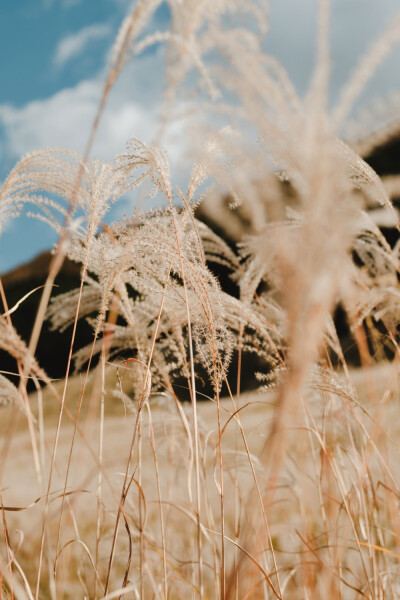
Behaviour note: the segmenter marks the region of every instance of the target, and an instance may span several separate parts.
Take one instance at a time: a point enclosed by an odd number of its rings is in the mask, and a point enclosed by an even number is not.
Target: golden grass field
[[[280,572],[280,585],[288,598],[303,598],[308,586],[314,597],[327,598],[336,591],[343,598],[357,597],[354,591],[332,576],[334,561],[325,542],[333,536],[340,561],[349,567],[342,580],[357,587],[357,580],[362,581],[361,554],[366,562],[390,563],[394,569],[400,568],[399,541],[387,535],[381,513],[376,517],[387,541],[384,549],[378,542],[372,547],[368,520],[363,524],[369,493],[366,478],[371,477],[377,497],[389,495],[390,477],[378,460],[378,449],[395,481],[399,477],[398,366],[395,362],[349,373],[360,403],[358,407],[328,390],[308,390],[303,400],[303,409],[295,418],[296,424],[289,433],[286,455],[279,473],[278,488],[270,515],[270,534]],[[192,450],[187,431],[193,427],[191,403],[175,404],[172,398],[154,397],[143,410],[140,432],[128,472],[134,477],[125,500],[124,511],[132,542],[131,575],[123,596],[135,598],[142,584],[145,598],[162,596],[163,559],[167,576],[169,598],[197,597],[195,491]],[[136,417],[125,409],[121,401],[106,393],[104,422],[98,418],[98,406],[89,408],[93,389],[89,384],[71,459],[71,465],[61,522],[61,502],[74,427],[66,415],[62,420],[46,521],[46,549],[53,557],[60,527],[56,582],[57,597],[74,598],[92,597],[96,566],[101,582],[96,586],[99,598],[108,564],[114,525]],[[254,541],[262,522],[250,461],[260,488],[266,483],[263,450],[268,436],[276,399],[274,392],[260,393],[251,392],[235,400],[240,426],[233,416],[232,399],[221,400],[224,477],[224,501],[227,573],[243,553],[236,544],[251,546],[246,531]],[[53,395],[43,393],[43,435],[35,433],[41,466],[39,482],[26,416],[19,412],[11,435],[10,423],[15,419],[12,409],[1,409],[1,449],[5,452],[2,499],[9,537],[17,562],[31,583],[35,579],[45,507],[45,492],[58,415]],[[219,499],[217,467],[218,437],[215,402],[197,403],[201,461],[202,543],[204,599],[216,597],[217,574],[214,563],[220,542]],[[120,522],[112,571],[112,590],[121,587],[129,552],[127,531]],[[70,380],[66,405],[73,415],[83,379],[78,375]],[[47,574],[41,588],[40,598],[51,597],[52,578]],[[32,410],[39,430],[38,399],[30,395]],[[261,589],[255,583],[250,597],[258,598],[264,584],[253,574]],[[107,388],[112,389],[115,383],[114,368],[107,371]],[[344,515],[343,503],[348,502],[350,515]],[[160,509],[162,513],[164,543],[160,528]],[[340,478],[336,478],[334,465],[340,466]],[[329,521],[335,522],[335,531],[329,532]],[[99,452],[100,430],[103,450]],[[330,474],[327,459],[333,461]],[[22,582],[14,567],[14,577]],[[17,513],[9,510],[26,507]],[[142,571],[143,583],[137,582]],[[352,425],[347,419],[351,411]]]

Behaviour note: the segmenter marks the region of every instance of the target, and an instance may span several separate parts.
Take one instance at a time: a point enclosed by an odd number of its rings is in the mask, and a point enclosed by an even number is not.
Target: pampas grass
[[[268,21],[265,2],[168,2],[172,21],[168,31],[143,33],[160,2],[137,2],[121,27],[109,63],[109,73],[84,156],[58,150],[39,151],[21,159],[0,191],[1,222],[24,213],[47,222],[59,235],[29,342],[22,341],[12,324],[13,311],[7,305],[7,291],[0,287],[4,308],[0,321],[0,346],[15,358],[19,387],[0,375],[0,402],[5,405],[0,468],[3,545],[0,556],[1,584],[4,598],[225,598],[398,598],[399,562],[397,385],[399,269],[398,244],[392,249],[378,228],[372,209],[384,208],[391,224],[397,225],[397,213],[391,202],[398,181],[381,179],[362,157],[388,137],[388,128],[350,146],[339,135],[363,86],[400,38],[399,19],[393,22],[354,72],[333,111],[329,109],[329,1],[320,1],[316,65],[308,93],[301,99],[282,66],[262,50]],[[203,135],[186,189],[175,186],[160,139],[148,144],[133,137],[112,165],[88,157],[111,89],[125,64],[154,43],[165,43],[167,82],[164,127],[189,96],[193,138]],[[52,382],[34,357],[44,318],[57,330],[71,329],[71,341],[64,382]],[[149,184],[161,207],[106,225],[105,218],[113,203]],[[51,298],[53,283],[65,256],[82,265],[79,289]],[[339,304],[345,312],[362,366],[358,372],[349,367],[333,317]],[[259,394],[243,391],[242,358],[257,357]],[[205,214],[220,221],[221,232],[234,222],[231,245],[196,217],[204,199]],[[82,318],[93,327],[93,344],[75,351],[75,339]],[[237,298],[227,293],[210,265],[223,267],[237,287]],[[390,348],[392,363],[372,364]],[[27,378],[32,378],[38,392],[27,396]],[[231,197],[229,210],[219,199]]]

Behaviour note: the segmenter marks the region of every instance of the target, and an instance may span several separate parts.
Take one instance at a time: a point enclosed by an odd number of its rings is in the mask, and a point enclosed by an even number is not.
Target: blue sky
[[[0,0],[0,71],[2,84],[0,88],[0,176],[3,180],[21,156],[30,151],[51,146],[66,147],[82,152],[96,111],[105,75],[108,54],[122,19],[131,6],[129,0]],[[93,150],[93,155],[108,160],[125,149],[125,143],[132,135],[150,141],[156,130],[163,88],[161,48],[156,48],[129,65],[112,92]],[[397,0],[332,0],[331,34],[332,62],[331,96],[333,101],[359,59],[400,8]],[[264,43],[269,52],[280,59],[299,91],[305,93],[314,62],[315,47],[316,0],[270,0],[270,29]],[[0,238],[0,272],[6,271],[52,245],[54,238],[44,224],[19,218],[7,225]],[[399,91],[400,51],[396,51],[371,81],[358,104],[362,106],[383,95]],[[162,28],[169,12],[162,7],[156,18]],[[179,142],[170,150],[172,162],[179,160]]]

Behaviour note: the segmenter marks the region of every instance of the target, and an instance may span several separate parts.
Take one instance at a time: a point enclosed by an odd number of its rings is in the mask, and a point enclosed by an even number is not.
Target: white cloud
[[[20,108],[7,104],[0,105],[0,121],[2,149],[3,156],[15,161],[28,152],[49,147],[63,147],[83,153],[85,148],[101,97],[104,82],[103,75],[93,79],[82,81],[74,87],[64,89],[50,97],[30,102]],[[133,136],[150,143],[156,134],[159,124],[159,114],[163,88],[162,78],[160,74],[162,58],[160,54],[143,57],[138,61],[127,66],[124,72],[112,90],[96,136],[91,156],[109,161],[126,150],[126,142]],[[182,131],[183,125],[178,123],[161,143],[166,146],[174,169],[178,168],[182,159],[184,142],[187,137]]]
[[[81,29],[77,32],[69,35],[60,40],[56,48],[53,63],[55,67],[60,68],[70,60],[80,55],[92,41],[103,39],[110,34],[110,26],[104,23],[100,23],[87,26]]]
[[[101,73],[98,77],[84,81],[73,87],[64,89],[47,98],[30,102],[20,108],[9,104],[0,105],[0,159],[4,169],[10,170],[23,155],[29,152],[50,147],[60,147],[74,150],[80,153],[84,151],[101,96],[105,75]],[[161,51],[128,64],[110,93],[90,157],[112,161],[116,155],[125,152],[127,140],[133,136],[150,143],[155,136],[160,123],[158,119],[163,88],[162,65]],[[5,271],[17,264],[26,261],[42,250],[53,245],[54,240],[45,224],[17,219],[14,228],[4,232],[0,239],[0,272]],[[186,179],[181,177],[181,162],[184,144],[188,137],[187,131],[182,131],[182,125],[178,124],[174,129],[175,136],[161,142],[167,149],[172,166],[172,181],[184,187]],[[148,208],[155,205],[157,198],[149,199],[144,196],[148,190],[144,189],[140,197],[136,192],[126,196],[113,207],[110,218],[116,219],[132,213],[133,207]]]
[[[16,157],[39,148],[58,146],[71,149],[83,153],[96,112],[98,108],[102,85],[97,79],[82,82],[74,88],[65,89],[47,99],[31,102],[21,108],[5,105],[0,106],[0,120],[5,128],[7,151]],[[149,132],[154,132],[154,111],[130,102],[122,95],[116,95],[107,108],[100,126],[93,150],[93,155],[109,160],[116,154],[124,150],[126,140],[133,135],[138,136],[144,135],[148,137]]]

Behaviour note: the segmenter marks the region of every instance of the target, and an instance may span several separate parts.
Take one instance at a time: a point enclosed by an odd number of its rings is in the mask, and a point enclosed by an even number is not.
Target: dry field
[[[400,476],[398,365],[394,363],[350,372],[354,396],[341,395],[331,388],[307,390],[287,435],[287,448],[276,483],[276,494],[267,516],[271,546],[255,567],[248,555],[256,556],[256,540],[265,525],[255,483],[264,494],[267,480],[265,449],[276,404],[276,392],[242,394],[241,398],[221,400],[224,482],[225,568],[226,586],[243,556],[241,578],[248,578],[245,592],[236,591],[234,598],[274,597],[266,579],[287,598],[344,598],[369,597],[368,585],[378,590],[375,597],[390,598],[400,594],[396,581],[400,574],[400,545],[398,535],[398,495],[393,486]],[[122,402],[106,392],[104,421],[98,418],[98,406],[89,406],[96,386],[89,385],[72,454],[64,504],[62,500],[74,428],[67,415],[62,420],[48,506],[45,496],[56,430],[58,410],[52,394],[43,393],[43,419],[41,423],[36,396],[30,395],[39,462],[36,466],[26,417],[3,407],[1,418],[1,449],[7,454],[2,475],[4,519],[16,560],[11,572],[19,598],[31,597],[27,590],[36,579],[43,524],[45,519],[45,563],[39,597],[90,598],[103,597],[121,491],[137,415],[126,411]],[[192,439],[193,425],[191,403],[176,404],[172,398],[158,396],[146,403],[127,475],[133,479],[124,499],[124,519],[120,520],[108,592],[121,589],[130,554],[131,566],[122,597],[159,597],[180,598],[199,597],[195,476]],[[217,469],[218,437],[215,402],[200,402],[197,407],[200,446],[202,598],[218,598],[220,551],[220,495]],[[82,381],[79,376],[70,379],[67,407],[73,415]],[[114,389],[115,375],[111,367],[107,374],[107,389]],[[381,576],[383,570],[391,575],[390,588],[385,586],[390,578]],[[274,572],[274,560],[279,568],[279,579]],[[22,572],[30,584],[24,587]],[[56,555],[56,575],[52,572]]]

